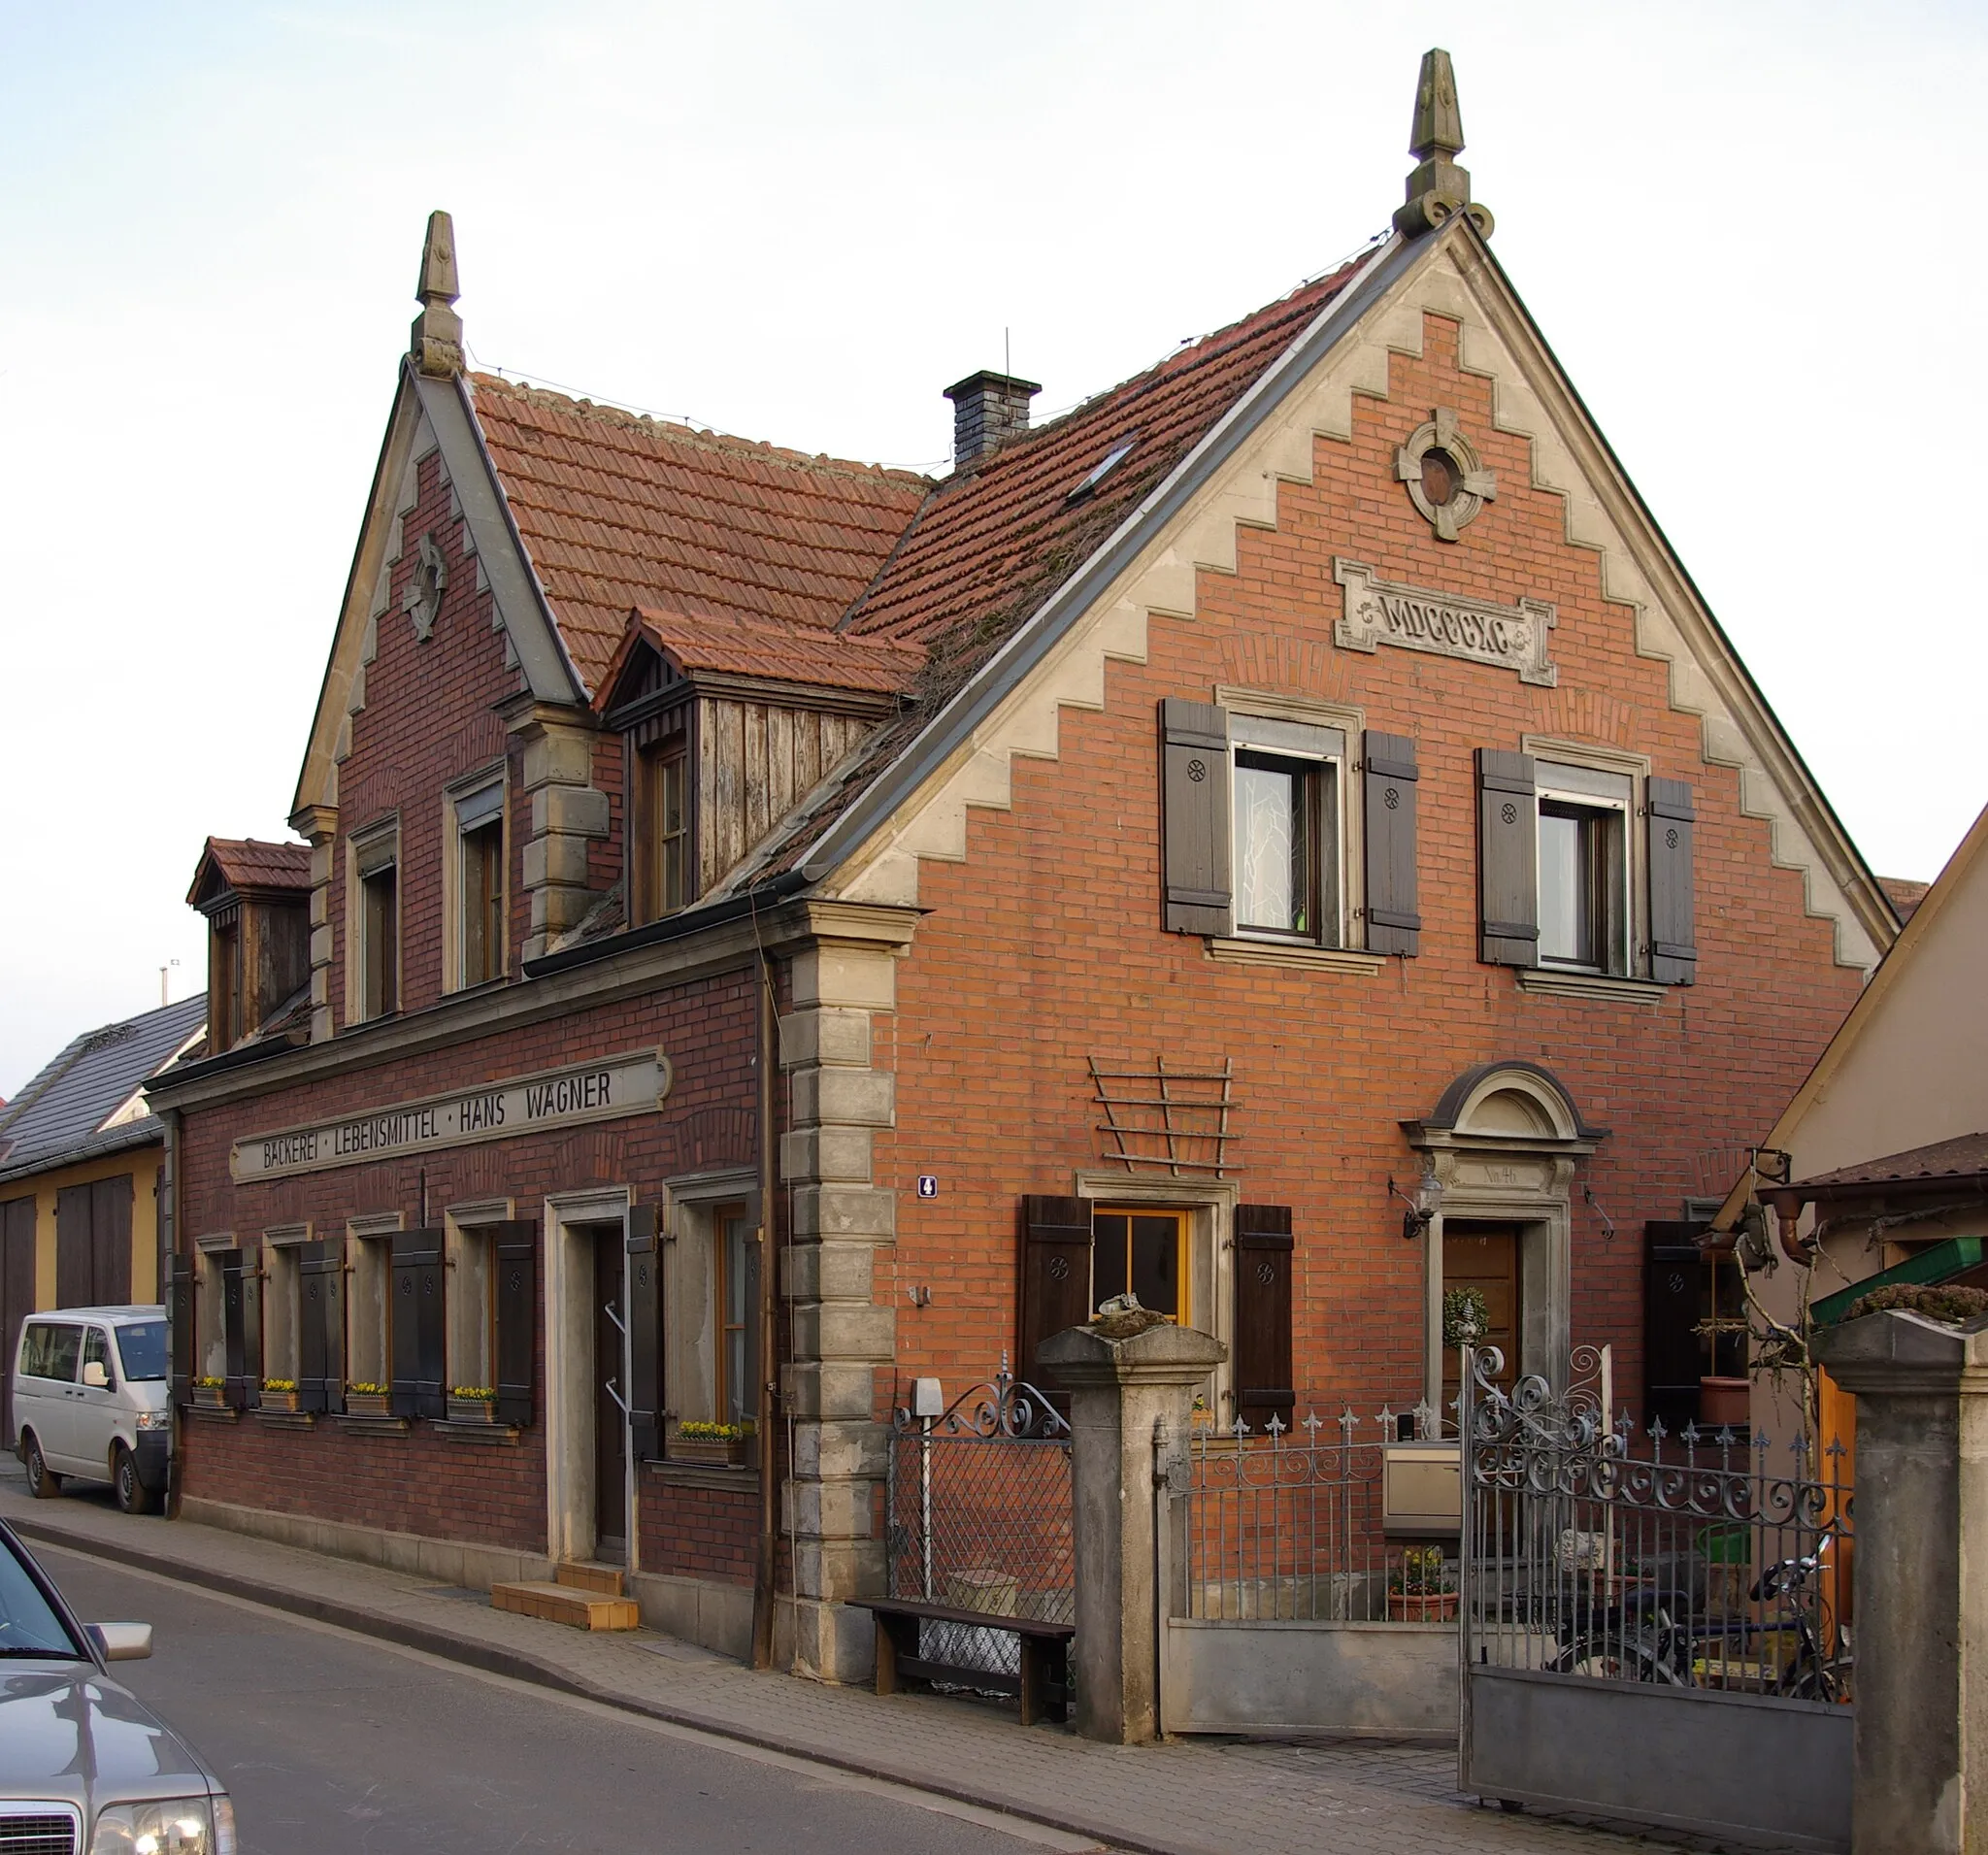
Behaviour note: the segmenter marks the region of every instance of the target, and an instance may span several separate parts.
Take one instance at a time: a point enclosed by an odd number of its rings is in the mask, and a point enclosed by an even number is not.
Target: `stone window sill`
[[[390,1416],[384,1417],[358,1416],[348,1413],[334,1413],[333,1420],[351,1433],[369,1436],[408,1436],[412,1425],[407,1418]]]
[[[1386,963],[1386,956],[1353,949],[1318,947],[1267,940],[1213,938],[1208,942],[1209,958],[1220,962],[1305,970],[1366,974],[1379,971]]]
[[[196,1402],[181,1408],[181,1414],[201,1421],[232,1423],[238,1421],[242,1413],[232,1407],[212,1405]]]
[[[317,1413],[259,1408],[254,1412],[259,1422],[266,1427],[274,1429],[308,1430],[315,1427]]]
[[[478,1419],[468,1420],[431,1420],[428,1427],[434,1434],[449,1441],[475,1444],[514,1445],[520,1441],[520,1431],[517,1425]]]
[[[757,1487],[757,1471],[749,1465],[728,1466],[681,1463],[663,1460],[646,1460],[642,1465],[646,1473],[658,1483],[670,1486],[712,1488],[746,1492]]]
[[[1647,980],[1545,968],[1516,968],[1519,989],[1535,994],[1650,1005],[1659,1004],[1673,988]]]

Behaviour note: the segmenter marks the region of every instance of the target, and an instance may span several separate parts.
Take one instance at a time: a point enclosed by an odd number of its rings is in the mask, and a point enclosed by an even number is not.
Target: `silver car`
[[[0,1849],[11,1855],[235,1855],[234,1808],[223,1787],[188,1747],[132,1693],[107,1674],[110,1662],[145,1658],[151,1652],[151,1628],[140,1623],[83,1625],[9,1527],[0,1521]]]

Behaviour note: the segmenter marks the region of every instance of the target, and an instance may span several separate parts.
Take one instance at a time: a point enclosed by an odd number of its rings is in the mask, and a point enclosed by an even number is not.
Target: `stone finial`
[[[1407,238],[1437,228],[1458,212],[1467,213],[1481,234],[1488,237],[1494,225],[1489,210],[1470,198],[1470,174],[1453,159],[1465,147],[1454,74],[1448,51],[1434,48],[1424,54],[1419,75],[1410,149],[1418,163],[1407,181],[1405,204],[1394,213],[1394,227]]]
[[[462,323],[452,307],[459,294],[452,222],[449,214],[438,210],[429,216],[416,294],[423,308],[412,327],[411,353],[418,372],[444,378],[463,371]]]

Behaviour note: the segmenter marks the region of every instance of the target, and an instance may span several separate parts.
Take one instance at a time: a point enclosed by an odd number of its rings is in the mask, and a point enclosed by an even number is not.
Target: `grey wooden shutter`
[[[499,1421],[528,1427],[534,1420],[538,1326],[537,1288],[538,1226],[533,1221],[521,1220],[497,1224],[492,1231],[495,1271],[496,1378]]]
[[[1043,1342],[1052,1335],[1088,1321],[1091,1314],[1092,1226],[1090,1202],[1081,1199],[1030,1195],[1022,1200],[1022,1234],[1020,1337],[1016,1369],[1020,1377],[1040,1383],[1037,1355]]]
[[[345,1409],[344,1241],[333,1239],[305,1244],[299,1261],[299,1347],[298,1407],[301,1410],[336,1413]]]
[[[1234,1214],[1234,1300],[1235,1304],[1233,1377],[1237,1414],[1254,1430],[1262,1431],[1274,1416],[1288,1431],[1295,1409],[1292,1330],[1294,1239],[1290,1207],[1239,1204]]]
[[[132,1263],[131,1230],[134,1190],[131,1175],[123,1174],[93,1182],[90,1188],[90,1242],[91,1275],[90,1301],[96,1305],[124,1305],[130,1303]]]
[[[1702,1255],[1695,1239],[1703,1224],[1652,1221],[1644,1224],[1645,1251],[1644,1338],[1645,1422],[1660,1418],[1673,1434],[1697,1418],[1705,1351],[1697,1329],[1702,1317]]]
[[[1686,782],[1653,777],[1647,781],[1648,873],[1651,977],[1660,984],[1693,985],[1696,972],[1695,930],[1694,838],[1695,816],[1692,787]]]
[[[1420,951],[1416,856],[1418,771],[1414,739],[1370,730],[1363,737],[1367,951],[1413,957]]]
[[[224,1403],[237,1409],[256,1408],[260,1406],[262,1341],[259,1284],[260,1249],[237,1247],[210,1259],[221,1266],[225,1347]]]
[[[1538,833],[1535,761],[1531,755],[1477,749],[1480,917],[1480,959],[1488,963],[1529,967],[1538,965]]]
[[[391,1411],[395,1416],[444,1418],[447,1413],[445,1355],[444,1231],[432,1229],[398,1232],[392,1236],[390,1285]]]
[[[1178,933],[1226,936],[1233,931],[1231,858],[1230,770],[1227,714],[1219,706],[1168,697],[1161,702],[1163,786],[1163,873],[1166,930]]]
[[[629,1401],[634,1451],[638,1459],[658,1459],[662,1453],[663,1375],[661,1260],[655,1205],[630,1206],[626,1241],[628,1256],[628,1326],[630,1356]]]
[[[171,1355],[171,1399],[181,1408],[190,1405],[196,1356],[194,1267],[192,1258],[174,1251],[169,1259],[168,1299]]]

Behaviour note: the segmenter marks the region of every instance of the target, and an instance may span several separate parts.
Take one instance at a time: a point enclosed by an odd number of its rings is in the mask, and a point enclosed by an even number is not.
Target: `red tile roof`
[[[207,841],[186,901],[197,907],[197,898],[211,866],[228,887],[235,889],[267,889],[308,891],[311,886],[311,848],[302,843],[274,843],[251,840],[231,841],[210,837]]]
[[[926,660],[923,648],[807,627],[770,623],[732,615],[694,616],[640,607],[631,621],[638,632],[688,672],[703,671],[763,677],[836,689],[892,694],[904,691]],[[610,683],[604,679],[601,694],[605,695]]]
[[[920,476],[784,450],[653,420],[483,375],[470,376],[477,417],[518,528],[573,660],[590,693],[598,688],[634,607],[648,606],[690,616],[731,616],[829,631],[877,575],[931,487]]]
[[[1798,1181],[1792,1189],[1802,1191],[1822,1188],[1945,1180],[1971,1181],[1988,1174],[1988,1133],[1973,1133],[1885,1156]]]

